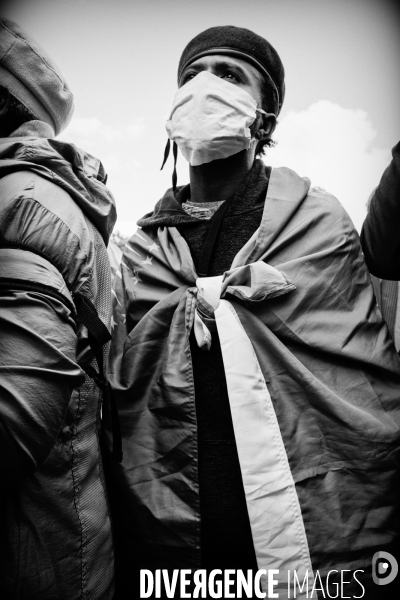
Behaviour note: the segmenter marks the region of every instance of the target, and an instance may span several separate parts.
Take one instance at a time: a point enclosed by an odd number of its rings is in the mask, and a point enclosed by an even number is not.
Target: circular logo
[[[373,554],[372,565],[372,575],[374,583],[378,585],[386,585],[390,583],[394,580],[398,573],[398,564],[396,560],[390,553],[384,551],[380,551]]]

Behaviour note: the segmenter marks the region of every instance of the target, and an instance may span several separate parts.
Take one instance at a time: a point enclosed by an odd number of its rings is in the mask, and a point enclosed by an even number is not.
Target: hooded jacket
[[[114,200],[105,186],[105,172],[100,162],[72,145],[53,139],[47,125],[37,120],[20,126],[10,137],[0,140],[0,440],[2,458],[0,469],[0,596],[5,598],[51,600],[112,598],[114,569],[110,522],[99,443],[99,425],[102,395],[95,383],[83,370],[90,366],[98,368],[88,342],[88,332],[79,319],[79,306],[89,307],[97,316],[97,323],[107,339],[110,314],[110,271],[106,248],[116,217]]]
[[[400,432],[400,361],[377,307],[357,235],[349,218],[337,200],[287,168],[272,169],[260,227],[238,252],[229,270],[219,277],[198,277],[187,244],[173,223],[186,220],[170,190],[152,213],[138,223],[142,226],[126,245],[120,271],[115,279],[114,328],[110,359],[110,375],[122,424],[124,462],[113,465],[112,482],[118,509],[117,534],[127,565],[150,569],[201,568],[201,552],[196,405],[189,337],[193,328],[198,345],[206,352],[218,332],[241,471],[258,569],[279,569],[277,590],[284,599],[288,579],[293,585],[294,571],[301,583],[308,574],[309,586],[297,591],[296,598],[310,597],[312,587],[334,570],[331,583],[342,569],[357,573],[365,586],[370,586],[372,557],[375,551],[389,549],[398,533],[397,509]],[[362,587],[353,579],[344,595],[362,596]]]

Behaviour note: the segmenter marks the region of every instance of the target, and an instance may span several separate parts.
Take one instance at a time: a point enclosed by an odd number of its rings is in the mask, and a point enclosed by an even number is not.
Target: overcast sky
[[[166,139],[165,124],[176,88],[176,70],[182,50],[191,38],[208,27],[229,24],[246,27],[267,38],[280,54],[286,70],[286,98],[275,135],[278,144],[264,159],[273,166],[288,166],[338,197],[359,229],[365,215],[365,203],[390,159],[390,150],[400,138],[400,14],[395,3],[387,0],[42,0],[14,0],[0,4],[0,14],[19,22],[52,56],[63,72],[75,95],[76,109],[71,125],[59,137],[75,143],[101,159],[109,175],[108,183],[116,199],[120,227],[132,232],[136,220],[150,210],[171,184],[172,161],[160,172]],[[178,161],[178,184],[188,183],[188,165],[180,154]]]

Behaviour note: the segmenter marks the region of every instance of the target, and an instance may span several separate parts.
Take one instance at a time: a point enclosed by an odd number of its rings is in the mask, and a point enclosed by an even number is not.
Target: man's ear
[[[266,114],[261,113],[260,115],[261,119],[261,123],[258,129],[255,134],[255,139],[262,140],[267,139],[271,137],[275,129],[277,122],[276,115],[273,113],[264,113]]]
[[[1,85],[0,86],[0,117],[3,117],[7,115],[10,103],[10,94],[8,89]]]

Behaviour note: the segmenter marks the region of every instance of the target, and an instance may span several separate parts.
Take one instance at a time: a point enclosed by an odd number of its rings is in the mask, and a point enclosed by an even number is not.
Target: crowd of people
[[[394,599],[394,584],[378,579],[373,567],[376,552],[391,553],[396,561],[399,532],[400,381],[398,291],[400,276],[400,143],[393,148],[393,159],[375,188],[360,238],[338,199],[288,168],[268,168],[266,156],[285,97],[285,70],[278,53],[266,39],[245,28],[218,25],[200,33],[185,46],[178,64],[177,89],[167,126],[168,139],[163,167],[168,169],[171,146],[173,163],[172,186],[138,224],[139,228],[122,249],[108,243],[116,220],[115,203],[100,160],[57,138],[72,118],[73,95],[59,69],[36,42],[14,22],[0,19],[0,598],[34,600],[121,600],[142,597],[140,572],[233,572],[233,589],[239,573],[262,572],[261,589],[267,594],[269,571],[274,570],[276,597],[286,598],[295,579],[308,582],[294,597]],[[178,149],[190,164],[190,184],[177,186],[176,161]],[[188,597],[162,591],[157,597]],[[249,597],[262,597],[255,587]]]

